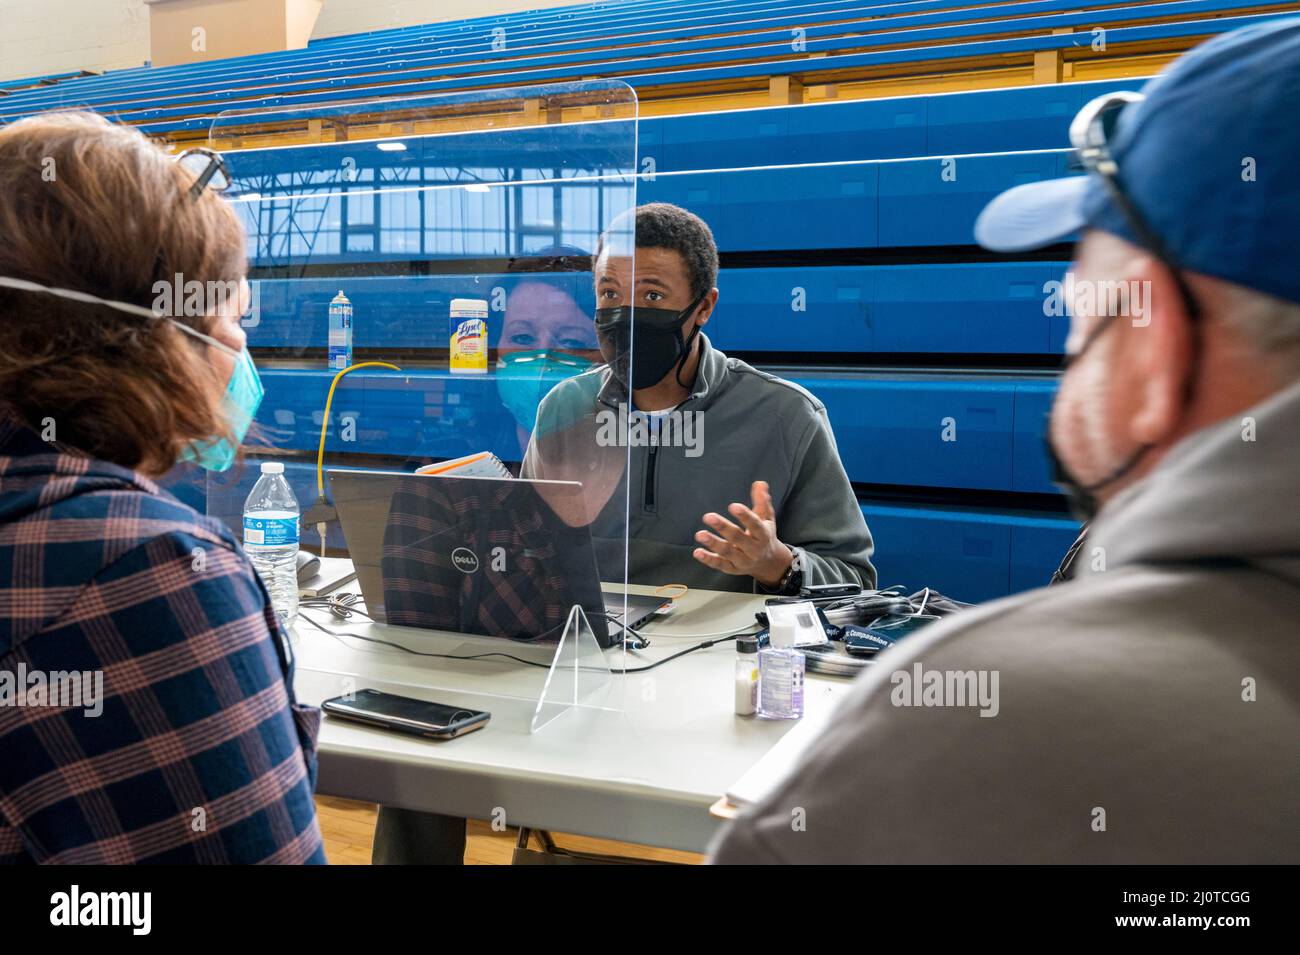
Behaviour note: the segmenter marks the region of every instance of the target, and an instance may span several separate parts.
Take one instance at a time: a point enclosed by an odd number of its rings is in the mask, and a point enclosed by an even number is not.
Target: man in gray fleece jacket
[[[796,593],[802,584],[836,582],[875,587],[871,537],[836,448],[824,405],[806,390],[714,350],[700,330],[716,306],[718,257],[711,231],[702,220],[680,207],[660,203],[643,206],[612,224],[593,259],[597,290],[597,332],[607,364],[556,385],[542,402],[521,472],[522,477],[582,482],[584,499],[575,513],[573,495],[560,494],[550,503],[570,526],[590,525],[602,580],[641,583],[680,583],[703,589]],[[464,856],[464,819],[381,806],[373,854],[375,863],[447,862]]]
[[[582,481],[588,510],[565,518],[590,525],[603,579],[622,580],[625,545],[629,582],[675,584],[716,590],[796,593],[801,584],[846,583],[875,587],[871,537],[838,453],[824,404],[803,388],[717,351],[702,332],[716,305],[717,251],[708,225],[688,211],[662,202],[635,209],[635,258],[616,239],[633,224],[613,224],[593,256],[597,299],[596,328],[607,364],[557,384],[542,402],[521,476]]]
[[[1300,272],[1295,262],[1300,186],[1289,170],[1300,151],[1293,101],[1300,84],[1300,20],[1289,19],[1230,33],[1194,50],[1145,87],[1146,100],[1093,101],[1070,130],[1088,176],[1018,187],[991,203],[975,230],[986,246],[1011,252],[1083,232],[1069,286],[1073,301],[1069,364],[1051,416],[1050,440],[1083,517],[1097,512],[1072,580],[963,612],[898,644],[860,680],[791,773],[715,841],[714,862],[925,862],[1298,863],[1300,854]],[[1245,179],[1243,156],[1261,173]]]

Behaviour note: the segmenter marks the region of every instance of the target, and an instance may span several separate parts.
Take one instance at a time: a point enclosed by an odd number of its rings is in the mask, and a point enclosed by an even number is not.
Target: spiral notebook
[[[448,461],[430,464],[418,468],[415,473],[424,475],[439,476],[474,477],[513,478],[512,474],[502,461],[492,452],[484,451]]]

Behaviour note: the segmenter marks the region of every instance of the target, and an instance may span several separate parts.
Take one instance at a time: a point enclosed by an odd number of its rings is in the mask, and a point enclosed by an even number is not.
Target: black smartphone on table
[[[336,717],[412,735],[435,739],[450,739],[483,728],[491,718],[489,712],[411,698],[368,688],[324,701],[321,710]]]
[[[802,586],[798,595],[800,599],[821,599],[857,596],[863,592],[863,588],[855,584],[818,584]]]

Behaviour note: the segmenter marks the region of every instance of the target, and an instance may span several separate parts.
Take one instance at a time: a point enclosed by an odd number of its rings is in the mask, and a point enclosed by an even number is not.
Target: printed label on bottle
[[[282,546],[299,542],[298,518],[263,518],[245,517],[243,522],[244,530],[244,543],[259,546]]]
[[[457,322],[450,339],[450,367],[453,372],[468,371],[485,374],[487,367],[487,324],[482,319],[474,318]]]

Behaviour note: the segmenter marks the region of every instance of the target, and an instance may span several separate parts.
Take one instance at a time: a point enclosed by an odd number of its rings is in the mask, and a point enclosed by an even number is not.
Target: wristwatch
[[[774,588],[763,587],[763,589],[775,594],[785,596],[797,594],[802,588],[804,576],[803,553],[801,549],[794,547],[790,547],[792,558],[790,566]]]

